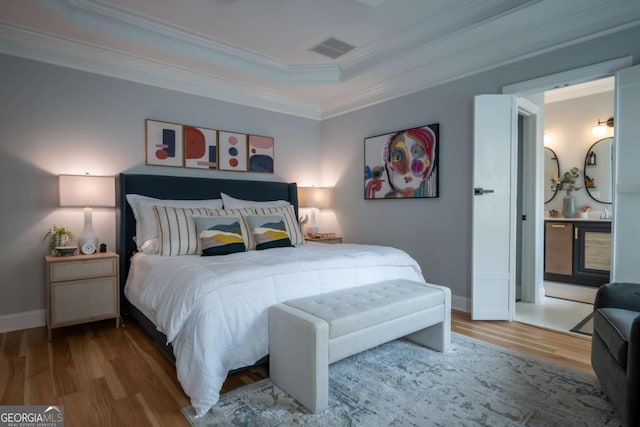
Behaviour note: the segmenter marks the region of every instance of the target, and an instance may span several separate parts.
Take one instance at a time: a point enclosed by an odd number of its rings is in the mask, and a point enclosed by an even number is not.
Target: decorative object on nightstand
[[[305,234],[305,241],[312,241],[316,242],[334,244],[338,243],[342,243],[342,237],[337,237],[335,233],[309,233]]]
[[[49,239],[48,247],[50,255],[62,255],[62,252],[68,252],[63,248],[71,248],[71,246],[64,246],[69,242],[74,240],[74,236],[70,230],[64,227],[59,227],[54,224],[53,228],[47,231],[43,237],[43,241]],[[72,247],[76,250],[78,248]]]
[[[84,229],[82,235],[78,240],[78,244],[82,253],[88,255],[95,253],[98,247],[98,238],[93,229],[92,224],[92,207],[115,207],[115,178],[111,176],[94,176],[86,174],[87,175],[59,175],[59,203],[61,207],[84,207]]]
[[[318,233],[317,212],[319,209],[330,208],[332,207],[332,193],[331,188],[325,187],[299,187],[298,190],[299,206],[303,208],[311,208],[311,217],[307,229],[309,233]]]
[[[118,261],[119,255],[113,252],[106,252],[93,255],[78,255],[63,257],[45,256],[46,272],[45,292],[46,298],[48,335],[51,340],[51,329],[77,324],[112,318],[116,318],[116,328],[120,327],[118,273],[119,265]]]

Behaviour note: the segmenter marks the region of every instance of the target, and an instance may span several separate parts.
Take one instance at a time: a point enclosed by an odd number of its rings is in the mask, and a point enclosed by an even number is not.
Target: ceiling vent
[[[342,41],[332,37],[331,37],[309,50],[331,58],[336,59],[347,53],[355,48],[354,46]]]

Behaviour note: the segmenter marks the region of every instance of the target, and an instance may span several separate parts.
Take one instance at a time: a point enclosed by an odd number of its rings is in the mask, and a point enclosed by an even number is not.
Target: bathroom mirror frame
[[[547,176],[546,171],[546,163],[545,166],[545,177],[544,175],[545,183],[544,181],[545,204],[551,201],[556,195],[559,189],[551,190],[551,178]],[[545,146],[545,154],[544,161],[550,160],[555,160],[556,170],[555,176],[559,176],[560,170],[558,157],[554,150],[550,148]],[[550,157],[546,157],[548,153],[550,153]],[[549,194],[549,196],[546,195]]]
[[[612,204],[612,188],[611,184],[613,179],[612,172],[612,161],[610,154],[607,156],[600,155],[593,149],[600,143],[607,141],[611,144],[613,143],[613,137],[608,137],[597,140],[593,143],[587,151],[585,158],[583,171],[584,183],[584,187],[588,195],[596,202],[604,204]],[[602,182],[601,176],[597,176],[598,174],[593,169],[599,166],[606,166],[604,167],[610,171],[608,173],[609,187],[608,191],[610,199],[604,201],[591,190],[597,189],[598,182]],[[596,187],[590,186],[588,177],[594,179]]]

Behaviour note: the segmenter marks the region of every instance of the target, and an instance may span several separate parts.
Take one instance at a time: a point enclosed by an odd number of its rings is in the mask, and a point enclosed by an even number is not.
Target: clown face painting
[[[438,197],[438,164],[439,124],[425,126],[367,138],[365,140],[365,186],[364,191],[365,199],[406,198],[429,198]]]

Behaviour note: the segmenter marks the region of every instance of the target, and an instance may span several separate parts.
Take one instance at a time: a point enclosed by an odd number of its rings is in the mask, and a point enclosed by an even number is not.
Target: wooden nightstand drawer
[[[103,258],[101,259],[96,259],[77,261],[61,261],[50,264],[50,278],[51,282],[55,282],[71,280],[77,280],[87,278],[114,276],[116,273],[117,260],[114,258]]]
[[[51,284],[51,327],[55,327],[84,322],[109,318],[117,317],[117,285],[115,276],[56,283]]]

